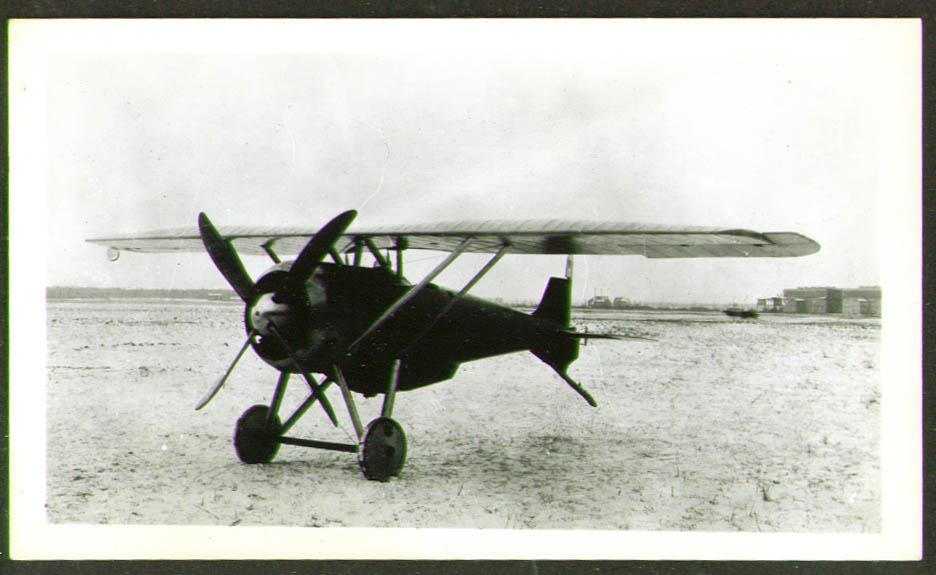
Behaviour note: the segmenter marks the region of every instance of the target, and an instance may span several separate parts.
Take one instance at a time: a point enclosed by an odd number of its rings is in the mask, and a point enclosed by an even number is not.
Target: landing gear
[[[237,422],[234,437],[235,450],[240,460],[247,464],[267,463],[273,460],[281,444],[309,447],[337,451],[357,453],[360,468],[367,479],[384,482],[399,474],[405,464],[407,448],[406,436],[400,424],[391,418],[401,361],[397,360],[393,367],[391,378],[380,417],[373,420],[364,429],[351,392],[339,367],[335,365],[333,376],[329,376],[319,385],[306,375],[310,390],[309,396],[283,424],[277,415],[289,380],[289,372],[282,372],[270,405],[254,405],[244,412]],[[322,403],[330,417],[334,418],[323,392],[331,381],[336,381],[341,389],[357,436],[357,444],[343,444],[290,437],[285,435],[316,399]]]
[[[367,427],[362,440],[359,455],[359,465],[365,477],[370,480],[381,481],[388,481],[390,477],[398,475],[404,465],[406,457],[406,438],[402,428],[396,421],[388,417],[379,417],[371,422]]]
[[[234,437],[234,446],[239,459],[243,462],[248,464],[265,463],[272,461],[278,451],[280,444],[277,440],[281,426],[279,416],[274,416],[267,427],[268,414],[271,407],[264,405],[254,405],[244,412],[237,422]]]

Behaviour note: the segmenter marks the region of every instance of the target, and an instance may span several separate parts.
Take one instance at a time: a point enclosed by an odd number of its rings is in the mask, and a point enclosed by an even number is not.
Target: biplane
[[[204,213],[198,215],[198,229],[182,229],[87,240],[107,246],[109,258],[116,259],[121,252],[169,252],[206,250],[217,268],[244,303],[245,341],[228,368],[195,407],[201,410],[221,389],[248,347],[280,374],[270,403],[250,406],[237,421],[233,439],[236,454],[243,463],[269,463],[283,444],[357,453],[361,470],[367,479],[384,481],[400,473],[406,458],[406,438],[402,426],[392,418],[396,394],[451,379],[462,363],[511,352],[531,351],[592,406],[597,405],[592,396],[567,373],[570,365],[578,358],[580,342],[587,338],[619,338],[623,336],[578,332],[570,326],[571,273],[568,265],[565,277],[550,277],[540,303],[531,314],[468,295],[471,288],[507,254],[640,255],[650,258],[738,257],[794,257],[817,252],[817,242],[793,232],[761,233],[743,229],[565,221],[527,222],[485,221],[351,229],[357,211],[351,210],[338,215],[318,230],[306,228],[215,227]],[[334,443],[286,435],[316,402],[335,426],[339,421],[325,391],[334,383],[339,388],[357,438],[358,443]],[[493,254],[459,291],[442,288],[430,282],[465,252]],[[430,250],[448,253],[434,269],[414,285],[404,277],[404,253],[409,250]],[[308,395],[283,422],[278,413],[291,376],[298,375],[308,388]],[[384,396],[380,415],[364,426],[353,394]],[[273,265],[255,281],[248,275],[239,254],[268,256]],[[292,260],[280,259],[284,254],[299,254]]]

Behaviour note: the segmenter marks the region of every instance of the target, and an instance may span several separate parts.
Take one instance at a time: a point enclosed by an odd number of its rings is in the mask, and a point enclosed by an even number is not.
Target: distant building
[[[612,306],[616,309],[627,309],[635,306],[627,299],[623,297],[615,297]]]
[[[612,302],[608,296],[595,296],[587,301],[587,308],[604,309],[611,309],[613,306]]]
[[[877,286],[864,286],[856,289],[846,289],[831,287],[802,287],[783,290],[783,297],[761,298],[757,300],[757,312],[776,312],[810,314],[840,313],[845,317],[881,317],[881,288]]]
[[[842,289],[830,287],[800,287],[802,288],[787,289],[783,290],[783,311],[787,313],[809,313],[813,314],[832,313],[842,313],[843,293]]]
[[[758,298],[756,309],[760,312],[779,312],[783,310],[783,297],[771,297],[769,298]]]
[[[877,286],[870,286],[854,289],[847,289],[843,290],[843,307],[842,312],[844,316],[853,317],[869,316],[872,317],[881,317],[881,288]]]

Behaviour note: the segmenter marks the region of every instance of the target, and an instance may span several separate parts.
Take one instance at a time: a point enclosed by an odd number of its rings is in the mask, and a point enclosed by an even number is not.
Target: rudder
[[[556,332],[548,334],[530,350],[536,356],[559,372],[564,373],[568,366],[579,356],[579,340],[562,331],[570,326],[571,320],[571,281],[567,278],[551,277],[541,300],[532,316],[558,324]]]
[[[544,319],[558,323],[563,327],[570,327],[571,291],[571,280],[566,278],[551,277],[541,300],[532,316],[540,319]]]

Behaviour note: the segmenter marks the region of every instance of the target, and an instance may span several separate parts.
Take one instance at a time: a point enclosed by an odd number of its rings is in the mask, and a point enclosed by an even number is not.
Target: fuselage
[[[454,292],[429,284],[348,354],[348,347],[413,286],[386,269],[322,263],[306,282],[304,298],[288,302],[274,302],[271,293],[288,270],[288,262],[275,267],[256,283],[262,295],[247,306],[245,321],[248,330],[259,332],[253,347],[262,359],[277,369],[293,372],[331,373],[335,364],[339,365],[351,389],[367,396],[387,391],[393,361],[402,359],[397,389],[404,391],[452,378],[460,363],[512,352],[533,349],[556,337],[565,328],[561,324],[526,314],[491,302],[468,296],[457,298]],[[268,320],[288,338],[291,348],[288,353],[275,338],[263,336],[269,331]]]

